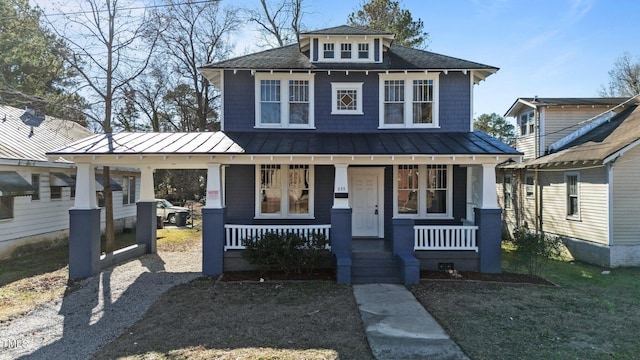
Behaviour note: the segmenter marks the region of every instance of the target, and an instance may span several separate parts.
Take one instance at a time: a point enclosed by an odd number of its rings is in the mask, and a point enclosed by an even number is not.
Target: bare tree
[[[602,97],[631,97],[640,94],[640,57],[635,63],[630,53],[626,52],[617,59],[614,65],[614,68],[608,72],[609,76],[609,83],[606,85],[602,85],[599,92]]]
[[[74,70],[78,72],[85,90],[89,92],[92,100],[89,118],[98,123],[106,134],[112,133],[112,119],[114,107],[119,94],[127,88],[147,67],[158,39],[159,28],[157,22],[148,22],[144,12],[133,14],[129,3],[119,4],[118,0],[88,0],[78,3],[80,10],[64,16],[64,22],[50,22],[53,29],[69,46],[71,51],[64,58]],[[115,248],[115,236],[113,220],[113,196],[110,184],[110,169],[107,165],[103,169],[106,224],[106,252],[112,252]]]
[[[279,47],[299,41],[299,35],[302,30],[303,4],[303,0],[280,0],[269,2],[266,0],[260,0],[261,5],[261,9],[248,10],[248,19],[258,25],[261,36],[261,41],[258,46],[265,47]]]
[[[187,3],[170,0],[167,7],[162,8],[162,12],[158,16],[162,22],[167,24],[167,30],[161,34],[163,50],[168,56],[168,62],[173,74],[172,85],[167,87],[167,94],[182,94],[186,85],[192,92],[193,100],[190,105],[195,113],[195,123],[184,128],[193,131],[210,131],[219,129],[219,124],[214,106],[217,95],[216,89],[200,74],[198,67],[227,58],[231,51],[229,36],[238,28],[240,23],[237,14],[237,10],[232,8],[221,9],[219,2]],[[174,119],[173,123],[182,121],[182,119]],[[165,93],[165,101],[171,100]]]

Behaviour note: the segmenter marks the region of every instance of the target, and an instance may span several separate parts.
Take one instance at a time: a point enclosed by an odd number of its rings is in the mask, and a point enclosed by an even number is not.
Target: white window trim
[[[383,73],[379,74],[379,128],[383,129],[394,128],[439,128],[439,73],[432,73],[430,72],[426,74],[422,73],[389,73],[387,74]],[[405,97],[404,102],[404,124],[385,124],[384,120],[384,107],[385,81],[389,80],[404,80],[404,84],[405,88],[404,93]],[[413,80],[433,80],[433,99],[432,103],[433,113],[433,122],[429,124],[413,124]]]
[[[315,172],[314,165],[308,164],[278,164],[282,172],[281,179],[281,214],[261,214],[261,196],[260,191],[261,165],[265,164],[255,164],[255,215],[254,219],[315,219],[314,214],[315,183],[314,185]],[[289,214],[288,193],[288,181],[284,181],[288,178],[289,165],[309,165],[309,214]]]
[[[518,132],[520,137],[522,137],[535,134],[534,133],[534,131],[530,131],[530,127],[535,124],[535,111],[532,109],[525,112],[520,113],[518,116]],[[522,117],[525,116],[526,114],[527,119],[525,125],[525,133],[522,133],[522,125],[523,121]]]
[[[446,165],[447,175],[447,185],[446,214],[441,214],[427,213],[426,195],[427,189],[427,180],[426,176],[418,176],[418,214],[400,214],[398,211],[398,165],[393,165],[393,213],[395,218],[431,219],[453,219],[453,169],[452,165]],[[426,174],[427,164],[422,164],[418,166],[419,174]],[[442,164],[428,164],[431,165],[444,165]]]
[[[565,188],[565,215],[567,220],[581,221],[581,207],[580,192],[581,194],[580,177],[579,172],[565,172],[564,176]],[[569,196],[568,177],[570,176],[575,176],[576,178],[577,195],[578,203],[577,205],[578,209],[577,215],[568,215],[569,209]]]
[[[333,115],[363,115],[363,103],[362,105],[363,97],[362,91],[363,87],[363,82],[331,82],[331,102],[332,106],[331,113]],[[357,110],[339,110],[337,107],[338,104],[337,93],[338,90],[356,90],[356,96]]]
[[[504,210],[509,211],[513,210],[513,195],[514,191],[513,180],[513,176],[510,174],[505,174],[502,183],[503,188],[502,190],[503,206]],[[509,179],[510,191],[511,197],[510,202],[507,202],[506,193],[506,186],[505,186],[507,177]]]
[[[255,85],[255,128],[283,128],[290,129],[294,128],[307,129],[315,129],[314,116],[314,80],[315,74],[299,73],[256,73],[254,81]],[[289,80],[305,80],[309,81],[309,124],[289,124]],[[261,121],[261,108],[260,93],[261,89],[260,84],[261,80],[280,80],[280,111],[281,119],[280,123],[274,124],[263,124]]]
[[[326,39],[320,38],[318,42],[318,62],[345,63],[370,63],[375,62],[375,49],[374,38],[368,37],[358,37],[348,36],[350,37],[332,38]],[[324,44],[329,43],[334,44],[334,58],[324,58]],[[347,44],[345,43],[351,44],[351,58],[341,58],[341,44]],[[368,58],[359,58],[358,49],[358,44],[366,44],[369,46],[368,54]],[[382,45],[382,40],[379,41]]]

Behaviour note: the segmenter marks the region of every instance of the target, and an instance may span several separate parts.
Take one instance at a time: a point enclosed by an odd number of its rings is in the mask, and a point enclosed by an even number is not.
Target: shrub
[[[514,252],[518,265],[525,268],[529,275],[540,276],[549,261],[552,257],[557,257],[561,254],[563,243],[559,237],[537,232],[533,232],[527,229],[517,229],[514,234],[511,240],[515,248]]]
[[[277,234],[279,233],[270,232],[257,237],[243,240],[245,247],[242,256],[253,265],[257,265],[262,271],[273,270],[283,271],[287,273],[295,272],[300,273],[304,272],[309,273],[313,272],[321,264],[322,260],[328,253],[327,247],[328,241],[324,235],[313,233],[306,237],[293,233]]]

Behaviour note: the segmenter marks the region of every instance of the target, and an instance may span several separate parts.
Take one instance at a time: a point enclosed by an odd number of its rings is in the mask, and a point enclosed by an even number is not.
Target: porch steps
[[[362,284],[381,283],[402,284],[399,266],[391,251],[383,250],[378,251],[353,251],[352,255],[351,284]]]

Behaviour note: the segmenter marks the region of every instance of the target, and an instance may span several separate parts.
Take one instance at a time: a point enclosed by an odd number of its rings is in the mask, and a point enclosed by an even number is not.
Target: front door
[[[383,214],[382,193],[384,178],[384,168],[353,168],[349,169],[350,181],[350,205],[352,209],[352,236],[357,237],[383,237]]]

